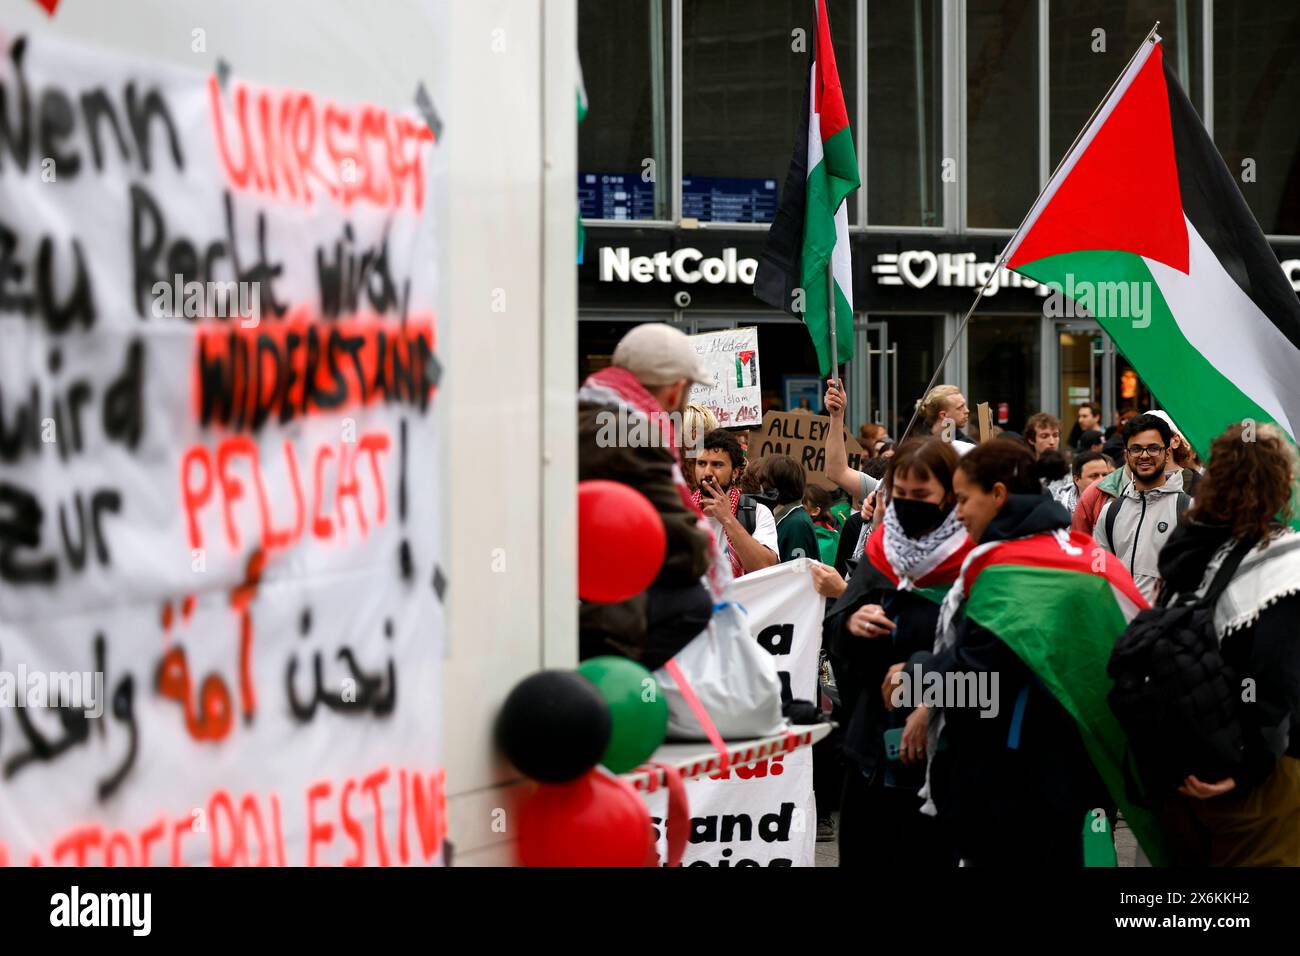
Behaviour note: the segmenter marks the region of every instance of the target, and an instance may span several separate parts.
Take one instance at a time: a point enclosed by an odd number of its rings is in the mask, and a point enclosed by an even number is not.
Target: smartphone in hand
[[[898,761],[901,753],[901,745],[904,732],[904,728],[892,728],[884,731],[883,735],[886,758],[892,761]]]

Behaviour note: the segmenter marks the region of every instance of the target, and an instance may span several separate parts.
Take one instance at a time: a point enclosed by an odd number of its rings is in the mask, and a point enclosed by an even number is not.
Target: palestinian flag
[[[769,305],[801,317],[810,331],[823,377],[831,375],[827,269],[834,273],[838,363],[845,363],[853,357],[852,279],[846,196],[860,186],[855,150],[832,44],[825,0],[816,0],[816,36],[805,99],[807,109],[797,130],[795,148],[781,198],[754,281],[754,294]]]
[[[757,352],[753,350],[743,350],[736,353],[736,388],[754,387],[758,385],[757,360]]]
[[[1095,542],[1086,533],[1062,531],[979,545],[972,550],[955,586],[964,597],[964,615],[992,632],[1019,656],[1074,720],[1096,768],[1152,863],[1160,866],[1167,857],[1153,815],[1128,801],[1122,768],[1127,739],[1106,702],[1112,683],[1106,669],[1115,641],[1135,615],[1148,605],[1120,561],[1099,559]],[[1032,613],[1026,613],[1025,594],[1035,595]]]
[[[905,581],[895,570],[889,561],[885,547],[887,529],[882,525],[868,537],[865,549],[865,557],[869,564],[878,571],[897,589],[915,590],[918,594],[937,604],[941,604],[961,570],[965,559],[974,546],[968,534],[961,528],[934,551],[923,565],[915,570],[916,576]]]
[[[1213,438],[1231,424],[1250,420],[1277,423],[1294,441],[1300,430],[1300,303],[1238,187],[1165,60],[1159,37],[1153,35],[1140,49],[1039,199],[1006,250],[1008,267],[1051,287],[1092,315],[1109,334],[1195,448],[1205,457]],[[1048,313],[1065,299],[1056,295],[1047,301]]]

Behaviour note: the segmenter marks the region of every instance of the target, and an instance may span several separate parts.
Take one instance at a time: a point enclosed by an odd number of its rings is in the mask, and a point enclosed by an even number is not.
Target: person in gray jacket
[[[1144,597],[1153,603],[1162,585],[1158,562],[1161,550],[1192,501],[1183,488],[1181,471],[1166,472],[1173,432],[1164,418],[1146,413],[1130,419],[1122,430],[1126,460],[1134,480],[1101,508],[1093,534],[1099,545],[1122,560]]]

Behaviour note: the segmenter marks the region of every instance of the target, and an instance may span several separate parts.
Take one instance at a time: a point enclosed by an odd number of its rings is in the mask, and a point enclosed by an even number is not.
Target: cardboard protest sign
[[[813,792],[812,751],[807,747],[685,784],[692,828],[682,865],[686,866],[813,866],[815,861],[816,812]],[[808,559],[797,559],[733,580],[726,597],[739,603],[748,611],[751,633],[762,648],[775,656],[785,699],[818,700],[818,664],[825,600],[814,588]],[[642,794],[651,810],[661,860],[666,859],[666,791]]]
[[[979,434],[981,443],[989,440],[993,437],[991,429],[991,420],[989,403],[983,402],[978,404],[977,409]]]
[[[690,401],[710,409],[717,418],[720,426],[727,427],[756,425],[762,420],[757,327],[716,331],[690,336],[691,341],[712,378],[711,384],[696,384],[691,388]]]
[[[1,29],[0,97],[10,125],[0,136],[0,608],[0,721],[0,864],[425,864],[439,861],[446,824],[440,729],[443,626],[439,467],[434,430],[436,255],[430,171],[435,137],[417,116],[214,76]]]
[[[792,457],[803,466],[808,482],[827,489],[836,487],[825,474],[825,444],[832,424],[829,416],[818,416],[803,412],[769,412],[764,417],[761,427],[750,433],[746,459],[752,463],[773,454],[783,454]],[[845,429],[844,438],[849,467],[861,470],[865,460],[870,457]]]

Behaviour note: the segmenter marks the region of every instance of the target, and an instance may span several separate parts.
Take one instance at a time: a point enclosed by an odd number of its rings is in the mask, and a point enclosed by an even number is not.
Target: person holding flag
[[[853,357],[853,309],[852,276],[846,197],[861,186],[855,148],[835,58],[826,0],[814,0],[816,20],[805,111],[796,129],[796,144],[781,197],[757,271],[753,287],[756,298],[804,320],[817,354],[822,377],[836,377],[833,370]]]

